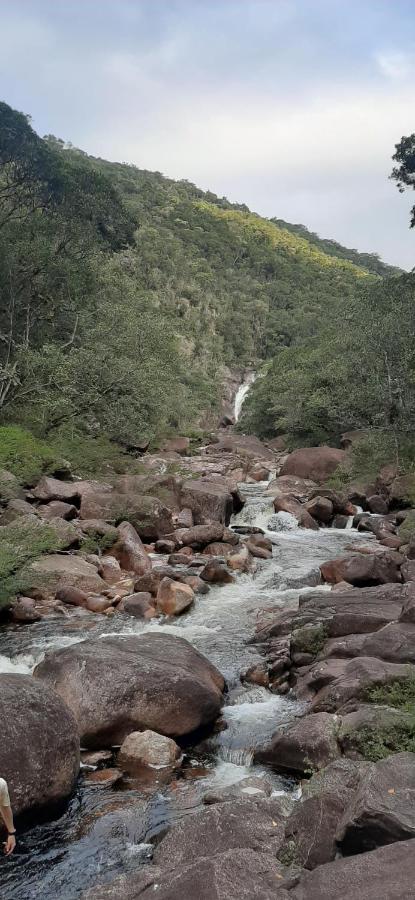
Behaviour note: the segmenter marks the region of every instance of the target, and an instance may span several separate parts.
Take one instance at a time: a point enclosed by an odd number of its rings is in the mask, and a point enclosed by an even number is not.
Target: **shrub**
[[[4,469],[15,475],[22,484],[30,486],[37,482],[43,473],[56,471],[62,465],[62,461],[56,451],[44,441],[36,437],[30,432],[16,425],[0,426],[0,469]]]

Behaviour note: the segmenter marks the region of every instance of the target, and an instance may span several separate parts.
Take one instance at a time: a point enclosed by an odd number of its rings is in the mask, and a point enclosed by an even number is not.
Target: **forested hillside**
[[[69,454],[84,442],[108,440],[130,448],[146,439],[156,441],[173,431],[192,432],[217,414],[223,367],[267,366],[246,408],[244,426],[263,435],[288,431],[309,441],[334,435],[346,425],[354,426],[379,415],[373,382],[369,413],[365,378],[380,378],[366,351],[378,341],[373,322],[393,325],[393,351],[402,352],[395,333],[400,323],[402,343],[410,323],[411,280],[404,281],[407,305],[391,310],[379,279],[390,270],[375,257],[350,251],[299,228],[263,218],[184,181],[179,182],[126,165],[95,159],[51,136],[40,140],[25,116],[0,103],[0,412],[2,422],[23,425]],[[360,399],[350,402],[351,387]]]

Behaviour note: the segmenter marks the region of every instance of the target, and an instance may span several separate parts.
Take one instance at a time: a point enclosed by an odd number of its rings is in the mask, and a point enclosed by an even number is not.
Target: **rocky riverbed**
[[[404,501],[397,501],[398,481],[344,494],[322,487],[344,452],[321,447],[283,457],[257,440],[225,432],[191,458],[184,438],[158,457],[147,455],[148,474],[92,483],[46,476],[29,490],[4,498],[0,534],[56,536],[56,546],[21,566],[26,588],[4,617],[0,632],[0,710],[5,729],[0,750],[0,772],[8,779],[21,834],[15,857],[1,862],[2,895],[9,900],[54,896],[67,900],[104,897],[221,898],[347,898],[358,891],[366,897],[407,897],[412,861],[415,739],[411,704],[415,695],[414,589],[411,539],[399,531],[410,518]],[[167,471],[180,460],[180,475]]]

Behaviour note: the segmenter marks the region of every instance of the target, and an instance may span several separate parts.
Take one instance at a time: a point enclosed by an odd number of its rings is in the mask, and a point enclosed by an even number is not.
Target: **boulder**
[[[179,528],[192,528],[194,524],[192,510],[189,508],[183,508],[178,512],[176,523]]]
[[[333,517],[334,507],[333,509],[333,504],[330,499],[322,496],[317,496],[306,503],[306,508],[310,515],[319,522],[327,525]]]
[[[16,476],[7,470],[0,469],[0,505],[5,506],[9,501],[17,499],[24,500],[25,494]]]
[[[339,673],[335,674],[336,660],[331,660],[334,670],[332,679],[321,688],[317,687],[317,692],[311,704],[311,709],[316,712],[320,711],[333,712],[343,706],[348,700],[367,696],[367,692],[372,688],[381,685],[387,685],[394,682],[407,683],[415,678],[415,666],[408,664],[404,665],[391,663],[371,657],[359,657],[355,659],[337,661]]]
[[[181,536],[181,543],[185,546],[194,546],[195,548],[199,548],[215,542],[222,541],[224,530],[224,526],[220,521],[204,525],[196,525],[191,528],[186,530]]]
[[[175,549],[175,542],[165,539],[161,539],[155,542],[155,552],[163,554],[171,554]]]
[[[75,505],[66,502],[61,500],[54,500],[37,508],[37,513],[44,519],[48,520],[56,517],[68,520],[74,519],[78,515],[78,511]]]
[[[271,795],[273,788],[272,782],[267,777],[259,775],[252,775],[244,778],[228,786],[213,788],[207,791],[203,798],[203,803],[207,805],[212,805],[217,803],[232,802],[236,800],[253,798],[260,799],[265,799]]]
[[[302,718],[288,727],[284,732],[278,731],[273,737],[269,745],[256,751],[255,760],[267,763],[275,768],[303,774],[323,767],[340,756],[340,752],[336,735],[338,723],[336,717],[325,713],[320,713]]]
[[[79,733],[74,717],[61,698],[48,686],[28,676],[1,674],[0,679],[0,714],[2,725],[2,735],[0,745],[0,774],[8,783],[12,808],[15,814],[49,808],[66,799],[74,788],[79,768]]]
[[[337,840],[344,854],[362,853],[396,841],[405,841],[415,837],[415,753],[403,752],[388,757],[372,765],[346,810],[337,832]]]
[[[227,558],[227,566],[232,570],[245,572],[249,571],[251,564],[251,558],[247,545],[242,545],[232,551]]]
[[[402,578],[404,582],[415,582],[415,559],[406,559],[401,567],[401,572]]]
[[[202,580],[212,584],[228,584],[233,583],[235,579],[230,573],[226,566],[219,562],[217,559],[214,558],[208,562],[200,572],[199,576]]]
[[[183,576],[182,582],[190,586],[195,594],[205,595],[209,593],[209,587],[207,583],[201,580],[199,576],[195,575],[191,575],[187,576]]]
[[[102,491],[100,486],[83,491],[81,500],[80,519],[103,519],[112,524],[117,524],[123,520],[128,520],[137,531],[142,540],[156,540],[163,537],[172,530],[172,518],[171,511],[156,497],[144,494],[129,494],[113,490]]]
[[[264,559],[268,559],[272,557],[272,543],[270,539],[263,535],[258,534],[250,535],[246,543],[247,548],[250,554],[256,558]]]
[[[315,492],[317,487],[314,481],[297,477],[293,475],[280,476],[270,482],[265,492],[265,496],[271,496],[275,497],[288,494],[298,500],[304,502],[312,497]],[[318,488],[317,493],[321,493]]]
[[[88,599],[88,594],[86,591],[76,587],[70,586],[63,586],[56,591],[56,599],[60,602],[68,605],[86,608],[86,606]]]
[[[338,859],[326,865],[320,866],[310,872],[304,872],[301,876],[298,884],[289,894],[290,900],[355,900],[359,897],[369,900],[401,900],[412,897],[415,877],[415,862],[413,841],[405,841],[392,844],[367,853],[360,853],[351,857]]]
[[[96,540],[103,537],[105,538],[105,543],[106,547],[109,547],[117,541],[119,535],[116,527],[107,523],[101,519],[85,519],[77,523],[82,533]]]
[[[84,900],[106,900],[121,897],[125,900],[152,900],[156,890],[158,900],[214,900],[273,900],[289,900],[289,894],[280,885],[282,878],[282,869],[270,853],[257,853],[249,849],[233,849],[210,856],[199,857],[180,869],[161,869],[154,867],[145,867],[149,872],[137,870],[128,877],[128,883],[123,879],[117,879],[113,886],[104,889],[105,893],[94,891],[86,896]]]
[[[329,488],[319,487],[312,491],[309,500],[320,498],[328,499],[332,504],[334,514],[341,514],[347,517],[351,515],[355,515],[357,511],[355,506],[346,495],[336,490]]]
[[[398,618],[408,595],[407,589],[402,584],[390,584],[360,588],[354,588],[345,583],[341,591],[321,592],[300,595],[298,613],[292,618],[292,628],[300,627],[307,624],[323,624],[328,637],[337,637],[345,635],[366,633],[375,631]]]
[[[150,730],[140,732],[131,732],[124,740],[121,746],[118,757],[118,764],[126,771],[131,772],[142,766],[160,768],[176,766],[181,755],[181,749],[172,739]]]
[[[173,567],[181,565],[188,565],[189,561],[189,555],[179,551],[180,552],[175,552],[169,555],[167,562],[168,566],[173,566]]]
[[[298,449],[289,454],[280,471],[280,475],[292,475],[318,482],[324,482],[347,459],[345,451],[339,449],[325,446]]]
[[[297,521],[300,527],[307,528],[313,530],[318,530],[319,527],[316,521],[307,510],[296,498],[290,495],[277,495],[274,500],[274,508],[276,512],[286,512],[291,514]]]
[[[407,736],[412,732],[413,724],[411,714],[396,708],[374,703],[364,703],[351,711],[342,715],[339,740],[343,753],[353,759],[361,757],[372,758],[373,753],[377,754],[383,743],[385,751],[392,752],[396,749],[400,749],[403,735]],[[355,706],[353,700],[351,705]]]
[[[169,616],[178,615],[188,609],[194,603],[194,592],[190,586],[181,582],[165,577],[160,582],[157,593],[156,600],[157,610],[161,613]]]
[[[400,567],[403,558],[395,551],[386,551],[381,553],[367,555],[357,554],[328,561],[319,567],[324,580],[330,583],[345,581],[358,587],[401,582]]]
[[[25,580],[27,584],[26,590],[30,591],[40,587],[46,591],[54,594],[62,588],[74,587],[87,592],[101,593],[106,587],[105,583],[99,576],[95,567],[80,557],[73,555],[46,554],[31,562],[25,569]]]
[[[367,498],[367,506],[370,512],[376,514],[383,515],[387,515],[388,511],[388,504],[382,496],[378,495],[373,495]]]
[[[284,834],[284,821],[280,799],[258,799],[250,798],[237,800],[233,803],[215,804],[190,816],[186,816],[175,824],[155,849],[154,862],[163,868],[180,869],[202,855],[209,858],[228,850],[239,848],[254,850],[258,853],[268,853],[274,856],[281,845]]]
[[[130,571],[139,576],[144,575],[150,572],[152,567],[151,561],[145,550],[142,542],[136,530],[130,522],[122,522],[118,527],[118,539],[116,543],[112,548],[112,553],[118,561],[123,569]]]
[[[187,437],[182,437],[178,436],[173,438],[168,439],[162,446],[162,450],[168,452],[173,452],[186,457],[189,453],[190,445],[190,439]]]
[[[185,735],[214,721],[221,707],[224,679],[215,667],[184,639],[168,634],[147,633],[139,636],[120,637],[116,636],[84,641],[56,651],[47,652],[44,661],[35,669],[35,677],[54,687],[72,710],[78,722],[83,746],[93,749],[100,749],[121,743],[130,731],[150,729],[171,737]]]
[[[63,481],[49,476],[42,476],[39,482],[32,490],[32,494],[35,499],[45,503],[52,501],[63,501],[70,504],[79,499],[79,483]]]
[[[112,607],[112,601],[107,597],[100,596],[94,595],[89,595],[87,601],[86,605],[86,609],[91,612],[98,613],[104,613]]]
[[[134,594],[126,596],[122,601],[122,605],[121,610],[131,616],[141,619],[149,619],[154,618],[157,614],[155,602],[150,592],[138,592]]]
[[[6,509],[4,509],[0,518],[0,525],[2,526],[7,525],[24,516],[34,516],[32,515],[38,511],[29,503],[21,498],[9,501]]]
[[[367,636],[361,646],[359,655],[370,657],[375,657],[395,663],[404,663],[406,662],[415,663],[415,624],[400,621],[389,623],[376,632]]]
[[[210,556],[214,556],[227,557],[234,549],[233,545],[223,542],[218,541],[213,543],[206,546],[203,551],[203,555]]]
[[[35,602],[32,598],[26,597],[20,597],[14,601],[11,610],[11,615],[12,621],[20,623],[32,623],[40,620],[42,617],[36,609],[35,606]]]
[[[200,524],[212,520],[227,525],[234,510],[234,502],[232,494],[226,483],[205,481],[202,479],[192,479],[184,481],[181,494],[182,506],[192,510],[193,517],[195,524]]]
[[[99,574],[108,584],[116,584],[120,579],[122,575],[120,564],[118,560],[114,556],[108,555],[104,555],[100,561]]]

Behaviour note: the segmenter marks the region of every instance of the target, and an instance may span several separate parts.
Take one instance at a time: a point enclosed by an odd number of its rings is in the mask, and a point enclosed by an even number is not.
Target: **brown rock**
[[[175,545],[174,541],[172,541],[165,539],[161,539],[155,542],[155,552],[163,554],[172,554],[175,549]]]
[[[203,554],[209,556],[216,556],[227,557],[234,549],[233,545],[227,543],[221,542],[214,542],[214,543],[207,545],[203,551]]]
[[[11,610],[11,617],[14,622],[32,623],[40,620],[42,617],[36,609],[35,602],[32,598],[26,597],[19,597],[13,604]]]
[[[175,552],[170,554],[167,561],[168,565],[173,567],[179,565],[188,565],[189,560],[189,556],[187,554],[180,552]]]
[[[319,482],[324,482],[346,459],[346,451],[326,446],[320,446],[295,450],[288,456],[280,471],[280,475],[293,475]]]
[[[99,573],[106,582],[110,584],[116,584],[120,579],[122,574],[119,561],[113,556],[109,555],[104,555],[100,563]]]
[[[58,601],[66,604],[85,608],[88,600],[88,593],[78,588],[70,586],[59,588],[56,593],[56,598]]]
[[[95,568],[80,557],[72,555],[45,554],[32,562],[26,569],[27,580],[32,588],[45,587],[50,593],[54,593],[65,587],[76,587],[83,591],[99,593],[106,588],[106,584],[99,576]]]
[[[182,505],[192,510],[194,521],[198,524],[208,520],[222,523],[227,525],[234,510],[234,500],[231,492],[227,485],[220,482],[216,483],[208,481],[192,479],[183,482],[182,493]]]
[[[150,592],[139,592],[125,597],[122,602],[122,611],[137,618],[150,619],[157,616],[155,600],[154,600]]]
[[[162,448],[163,451],[170,452],[174,452],[180,455],[187,456],[189,451],[190,445],[190,439],[187,437],[182,437],[178,436],[170,439],[165,442]]]
[[[157,594],[156,601],[158,611],[166,615],[178,615],[188,609],[194,603],[194,593],[192,589],[189,585],[167,578],[163,578],[160,583]]]
[[[387,515],[388,511],[388,504],[382,496],[378,495],[373,495],[367,498],[367,502],[368,510],[372,513],[383,515]]]
[[[188,734],[214,721],[221,707],[224,679],[215,667],[184,639],[167,634],[149,634],[125,637],[106,637],[95,640],[86,640],[56,651],[47,652],[44,661],[35,669],[35,678],[53,686],[72,710],[78,722],[83,746],[93,749],[100,749],[121,743],[127,734],[134,730],[150,729],[172,737]]]
[[[382,554],[366,555],[357,554],[333,560],[323,564],[320,568],[323,579],[330,583],[337,583],[341,581],[345,581],[358,587],[390,583],[401,581],[400,568],[402,557],[393,551],[386,551]]]
[[[320,769],[341,755],[336,736],[337,726],[336,717],[325,713],[320,713],[306,716],[288,727],[284,733],[277,732],[268,746],[256,751],[255,757],[258,761],[267,763],[276,768],[294,772],[306,773],[311,769]]]
[[[181,536],[181,543],[185,546],[191,545],[198,547],[202,547],[217,541],[222,541],[224,531],[224,527],[222,523],[218,521],[203,525],[196,525],[184,532]]]
[[[274,508],[277,513],[281,511],[290,513],[297,521],[300,527],[308,528],[312,530],[318,530],[319,527],[317,523],[307,510],[295,497],[288,495],[277,495],[274,500]]]
[[[79,498],[79,494],[78,483],[62,481],[52,477],[46,476],[42,476],[39,482],[33,490],[32,493],[35,499],[39,500],[45,503],[52,501],[63,501],[67,503],[71,503]]]
[[[76,722],[72,714],[60,697],[46,685],[28,676],[2,674],[0,678],[0,716],[2,724],[2,735],[0,745],[0,774],[8,783],[12,808],[15,815],[33,810],[51,807],[69,796],[75,784],[79,768],[79,736]]]
[[[333,505],[330,499],[322,496],[317,496],[307,502],[306,507],[307,510],[313,518],[326,525],[333,517]]]
[[[139,536],[134,527],[128,522],[122,522],[118,527],[118,538],[117,542],[112,549],[112,553],[119,562],[122,568],[139,576],[144,575],[151,571],[152,565],[151,561],[146,552]]]
[[[78,511],[75,505],[59,500],[54,500],[44,505],[38,507],[36,511],[42,518],[48,520],[57,517],[67,520],[75,519],[78,514]]]
[[[356,659],[336,661],[339,665],[339,674],[319,690],[313,700],[311,706],[314,711],[322,711],[333,712],[345,704],[348,700],[356,698],[365,698],[368,690],[379,685],[386,685],[395,681],[404,684],[415,677],[415,667],[409,664],[401,665],[388,662],[374,658],[362,657]],[[335,660],[330,661],[335,664]]]
[[[326,865],[319,866],[311,872],[303,872],[297,886],[289,894],[290,900],[355,900],[359,897],[369,900],[401,900],[412,897],[415,874],[415,864],[412,840],[392,844],[367,853],[361,853],[350,857],[338,859]]]
[[[230,569],[234,571],[248,572],[251,566],[251,558],[247,545],[243,544],[231,553],[227,558],[227,564]]]
[[[140,732],[133,732],[128,735],[123,742],[118,757],[118,763],[124,770],[131,772],[141,766],[146,766],[160,768],[176,766],[181,755],[181,748],[171,739],[150,730]]]
[[[112,603],[110,599],[106,597],[98,596],[92,596],[90,595],[87,600],[86,607],[90,612],[99,613],[103,613],[111,607]]]
[[[88,772],[85,776],[85,781],[91,786],[99,788],[108,788],[119,782],[123,778],[123,773],[117,768],[106,768],[91,772]]]
[[[10,500],[6,508],[2,513],[0,520],[0,525],[2,526],[10,524],[17,519],[23,516],[33,515],[36,511],[32,505],[23,499]],[[1,489],[1,481],[0,483],[0,491]],[[0,476],[1,478],[1,471]]]
[[[199,577],[204,581],[214,584],[228,584],[233,583],[235,579],[230,573],[227,568],[216,559],[213,559],[208,562],[200,572]]]
[[[177,517],[177,526],[180,528],[192,528],[194,523],[192,510],[189,508],[181,509]]]

